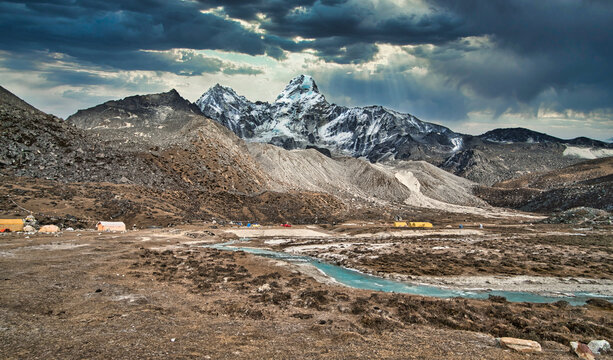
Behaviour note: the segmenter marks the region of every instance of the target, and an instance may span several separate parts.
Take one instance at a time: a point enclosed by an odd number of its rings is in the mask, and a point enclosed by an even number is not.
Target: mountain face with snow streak
[[[232,89],[218,85],[211,88],[197,100],[196,104],[205,115],[223,124],[239,136],[250,141],[271,143],[288,149],[303,148],[314,146],[328,149],[333,152],[356,157],[365,157],[372,161],[391,159],[405,159],[428,160],[434,163],[440,162],[462,148],[464,135],[456,133],[443,126],[424,122],[409,114],[400,113],[380,106],[358,107],[350,108],[329,103],[320,92],[313,78],[307,75],[301,75],[291,80],[272,104],[265,102],[252,102],[236,94]]]
[[[83,130],[95,130],[99,132],[118,139],[127,139],[133,142],[139,139],[158,139],[167,138],[184,127],[191,121],[202,117],[200,110],[191,102],[181,97],[177,91],[173,89],[165,93],[129,96],[124,99],[108,101],[102,104],[87,109],[79,110],[65,120]]]

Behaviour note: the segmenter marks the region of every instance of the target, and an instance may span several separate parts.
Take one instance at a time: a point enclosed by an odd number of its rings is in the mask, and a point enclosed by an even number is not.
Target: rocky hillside
[[[79,222],[100,219],[119,219],[136,224],[165,224],[185,221],[219,219],[307,222],[366,217],[387,218],[406,209],[418,207],[466,212],[466,208],[454,208],[447,201],[460,206],[486,205],[470,195],[470,183],[447,173],[447,180],[436,172],[443,172],[433,166],[409,162],[386,167],[350,157],[328,157],[324,148],[289,151],[276,146],[245,142],[224,126],[201,115],[194,106],[172,91],[166,93],[131,97],[102,104],[76,113],[66,122],[37,110],[7,92],[3,95],[2,110],[3,152],[2,157],[2,191],[8,195],[0,209],[5,214],[26,209],[79,226]]]
[[[480,187],[475,191],[478,195],[492,205],[497,206],[509,207],[527,211],[547,212],[565,210],[577,207],[584,206],[613,211],[613,201],[613,157],[591,160],[556,170],[545,172],[530,174],[511,180],[497,183],[490,187]]]
[[[426,197],[438,202],[463,206],[472,207],[487,208],[487,204],[472,193],[477,184],[469,180],[452,174],[424,161],[394,161],[381,166],[393,172],[395,177],[403,180],[404,183],[409,182],[415,184],[412,188],[418,187],[419,192]]]
[[[82,159],[88,155],[93,157],[92,162],[94,166],[97,161],[95,156],[97,148],[96,143],[87,139],[84,133],[60,119],[37,110],[0,86],[0,169],[4,172],[11,171],[20,176],[34,176],[63,178],[68,171],[57,170],[75,168],[73,177],[78,178],[81,174],[79,165]]]
[[[141,132],[151,130],[141,137],[136,136],[130,132],[114,132],[108,128],[91,130],[101,123],[117,126],[123,131],[122,121],[108,122],[107,108],[101,106],[81,112],[88,121],[73,121],[79,124],[87,124],[84,129],[77,128],[64,121],[25,105],[15,106],[19,99],[5,90],[0,104],[2,124],[2,151],[0,161],[5,169],[17,176],[38,177],[67,182],[85,182],[89,181],[150,186],[162,189],[174,189],[197,188],[204,191],[235,191],[246,193],[266,190],[264,177],[252,164],[243,143],[225,128],[194,112],[182,119],[180,110],[168,109],[177,123],[165,122],[175,129],[169,137],[174,140],[163,146],[159,146],[158,125],[152,119],[159,119],[146,107],[143,111],[132,105],[143,101],[137,97],[133,97],[124,102],[114,102],[115,111],[126,114],[128,109],[136,111],[127,115]],[[131,147],[130,142],[142,143],[142,139],[147,139],[145,146]],[[191,105],[184,99],[183,104]],[[149,99],[157,95],[149,95]]]
[[[355,207],[366,208],[373,206],[399,210],[406,207],[435,209],[441,211],[463,213],[484,213],[481,209],[490,208],[488,204],[472,194],[474,183],[449,173],[423,161],[398,161],[386,164],[373,164],[364,160],[347,157],[330,158],[313,149],[289,151],[269,144],[251,143],[248,146],[252,155],[271,178],[273,186],[280,191],[299,190],[322,191],[339,198]]]
[[[130,144],[140,143],[164,145],[168,142],[175,142],[184,140],[177,135],[187,128],[191,122],[204,122],[202,114],[196,106],[182,97],[174,89],[168,92],[156,94],[131,96],[120,100],[109,101],[88,109],[81,110],[67,118],[67,122],[74,124],[78,128],[86,130],[95,130],[95,134],[101,135],[104,140],[116,140],[123,141],[128,140]],[[210,128],[213,125],[207,124]]]
[[[172,91],[162,94],[129,97],[123,100],[113,101],[79,112],[69,118],[71,122],[110,144],[116,144],[125,149],[127,144],[137,141],[146,152],[146,156],[152,155],[173,158],[167,177],[179,174],[193,185],[217,185],[224,191],[247,193],[268,190],[284,193],[297,192],[322,192],[338,198],[355,208],[384,207],[391,204],[440,208],[446,207],[445,199],[463,205],[486,205],[470,194],[470,186],[450,191],[450,187],[440,187],[438,193],[430,190],[430,195],[442,200],[437,202],[420,193],[420,188],[410,188],[396,177],[395,171],[391,168],[384,169],[365,161],[349,157],[338,157],[333,159],[324,155],[326,149],[289,151],[280,147],[255,143],[246,143],[223,126],[194,113],[189,103]],[[223,179],[211,178],[210,174],[198,172],[199,164],[206,163],[207,168],[218,164],[209,164],[211,160],[224,159]],[[286,91],[285,99],[300,95],[301,88]],[[423,174],[439,170],[431,165]],[[323,95],[313,92],[310,96],[320,99]],[[234,117],[231,110],[223,116]],[[162,122],[160,113],[167,117]],[[235,94],[229,93],[234,99],[238,99]],[[146,148],[155,145],[155,150]]]
[[[182,98],[175,90],[164,93],[132,96],[121,100],[107,102],[89,109],[81,110],[67,119],[92,137],[104,143],[111,149],[129,149],[142,158],[146,159],[162,172],[152,177],[164,179],[174,179],[183,186],[187,183],[189,187],[196,187],[205,191],[232,191],[248,194],[268,190],[265,175],[261,173],[250,157],[243,141],[223,126],[204,117],[193,104]],[[142,184],[144,179],[136,178],[134,182]],[[147,171],[144,175],[148,178],[151,173]]]
[[[542,172],[565,167],[585,160],[584,158],[565,154],[568,148],[565,144],[547,142],[543,143],[534,142],[524,143],[495,143],[474,138],[468,141],[465,149],[458,152],[446,160],[441,166],[445,170],[483,185],[489,185],[535,172]]]
[[[107,117],[94,115],[107,113],[103,108],[81,112],[81,119],[90,119],[79,123],[90,130],[80,129],[62,120],[38,111],[2,88],[0,100],[0,152],[2,192],[9,197],[3,198],[0,211],[7,215],[27,209],[44,216],[92,222],[96,219],[117,219],[144,224],[161,224],[180,221],[238,218],[265,221],[284,221],[311,218],[320,213],[319,218],[334,218],[347,209],[331,195],[309,192],[276,193],[270,189],[266,175],[261,172],[247,151],[244,142],[224,127],[198,114],[191,113],[188,101],[181,101],[176,111],[167,103],[172,114],[163,123],[175,128],[163,144],[148,136],[142,136],[134,143],[139,146],[126,146],[125,142],[135,137],[124,129],[121,121],[109,122]],[[156,96],[136,97],[112,103],[117,112],[133,120],[134,128],[159,130],[160,123],[150,110],[159,107],[153,100],[145,110],[131,105],[146,103]],[[99,123],[120,127],[118,132],[113,132],[111,128],[96,129]],[[177,118],[182,111],[193,114],[187,119]],[[157,95],[164,101],[167,95],[175,96],[171,93]],[[167,120],[174,117],[171,125]]]

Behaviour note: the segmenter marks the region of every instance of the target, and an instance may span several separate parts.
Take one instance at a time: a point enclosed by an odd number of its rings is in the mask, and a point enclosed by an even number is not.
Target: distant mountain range
[[[265,142],[291,149],[309,146],[318,146],[355,157],[365,157],[372,161],[411,158],[413,155],[410,150],[415,147],[428,148],[443,153],[454,153],[464,148],[464,140],[476,138],[473,136],[454,132],[443,126],[422,121],[411,114],[405,114],[379,106],[355,107],[351,108],[328,103],[312,77],[307,75],[294,77],[273,103],[257,101],[252,102],[239,95],[232,89],[218,84],[206,91],[195,103],[204,115],[219,122],[230,129],[242,138],[257,142]],[[567,140],[523,128],[505,128],[492,130],[476,137],[483,141],[502,143],[556,143],[583,146],[610,147],[608,143],[583,137]]]
[[[613,144],[582,137],[566,140],[523,128],[496,129],[477,136],[457,133],[443,126],[422,121],[412,115],[400,113],[380,106],[356,107],[351,108],[328,103],[313,78],[307,75],[300,75],[291,80],[273,103],[261,102],[252,102],[239,95],[232,89],[218,84],[205,92],[195,103],[203,114],[227,127],[240,137],[249,141],[269,143],[288,149],[309,148],[325,149],[333,154],[367,158],[372,162],[383,162],[393,160],[424,160],[456,174],[480,183],[491,184],[530,172],[554,169],[570,165],[582,159],[613,155]],[[581,151],[567,150],[575,146],[582,147]],[[593,152],[591,148],[603,150]]]
[[[61,210],[72,225],[76,213],[82,222],[97,218],[122,219],[130,223],[161,224],[212,218],[269,221],[328,221],[351,218],[388,218],[418,208],[449,212],[488,214],[494,210],[471,191],[477,184],[488,185],[527,174],[557,169],[580,162],[585,158],[606,156],[612,152],[610,145],[586,139],[563,140],[524,129],[500,129],[478,136],[458,134],[446,128],[380,107],[346,108],[328,104],[312,79],[302,76],[293,80],[273,104],[249,102],[229,89],[215,86],[193,105],[173,90],[165,93],[133,96],[81,110],[64,121],[34,108],[0,87],[0,190],[12,196],[20,206],[42,212]],[[494,204],[498,194],[512,194],[508,187],[489,191],[482,185],[480,196]],[[573,196],[582,199],[594,199],[593,185],[573,187]],[[500,205],[523,208],[532,198],[526,197],[518,203],[505,200]],[[214,122],[200,111],[202,105],[218,118]],[[0,213],[14,214],[14,207],[0,208]],[[254,140],[299,148],[291,150]],[[571,204],[561,198],[548,203]],[[44,193],[48,202],[37,201]],[[402,158],[430,161],[408,161]]]
[[[555,137],[542,133],[523,128],[498,128],[500,129],[495,129],[478,136],[481,139],[486,141],[504,143],[556,143],[580,146],[590,147],[613,148],[611,145],[605,142],[584,137],[579,137],[567,140]]]
[[[400,113],[380,106],[358,107],[350,108],[328,103],[313,78],[307,75],[300,75],[291,80],[273,103],[251,102],[231,89],[218,84],[208,90],[193,104],[183,98],[174,90],[159,94],[131,96],[121,100],[109,101],[89,109],[80,110],[66,120],[79,128],[104,133],[106,141],[114,140],[133,147],[140,143],[161,145],[181,141],[179,129],[190,128],[187,124],[194,122],[192,133],[202,115],[214,120],[246,141],[274,144],[287,150],[313,148],[329,156],[362,157],[376,163],[404,160],[422,160],[478,183],[488,185],[536,171],[546,171],[565,167],[586,159],[613,155],[613,144],[581,137],[569,140],[565,140],[523,128],[496,129],[477,136],[457,133],[443,126],[422,121],[412,115]]]

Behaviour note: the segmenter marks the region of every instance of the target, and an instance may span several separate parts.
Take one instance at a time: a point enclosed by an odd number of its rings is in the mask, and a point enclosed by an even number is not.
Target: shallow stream
[[[225,243],[209,245],[205,247],[228,251],[242,251],[253,254],[294,263],[306,263],[315,267],[330,278],[343,285],[355,288],[387,292],[404,293],[442,298],[448,298],[457,297],[477,299],[487,299],[490,295],[505,297],[508,301],[515,302],[548,303],[564,300],[573,305],[583,305],[589,298],[601,298],[613,302],[613,297],[604,297],[599,295],[582,292],[578,292],[557,296],[546,296],[528,292],[489,290],[479,291],[446,289],[448,288],[425,285],[421,285],[387,279],[362,273],[358,271],[330,264],[309,256],[303,256],[257,248],[232,246],[240,241],[234,240]],[[241,241],[248,241],[248,239],[242,239]]]

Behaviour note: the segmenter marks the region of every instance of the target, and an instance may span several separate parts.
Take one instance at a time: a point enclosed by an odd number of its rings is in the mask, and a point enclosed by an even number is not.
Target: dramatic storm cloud
[[[33,0],[27,1],[0,1],[0,74],[3,85],[44,110],[65,116],[105,99],[164,90],[174,87],[191,101],[216,82],[230,86],[253,100],[272,100],[290,78],[303,72],[312,74],[329,100],[347,105],[379,104],[411,113],[426,121],[439,122],[461,132],[478,133],[496,127],[523,126],[565,137],[583,135],[604,139],[613,136],[613,2],[604,0],[487,0],[248,0],[147,0],[143,1]]]

